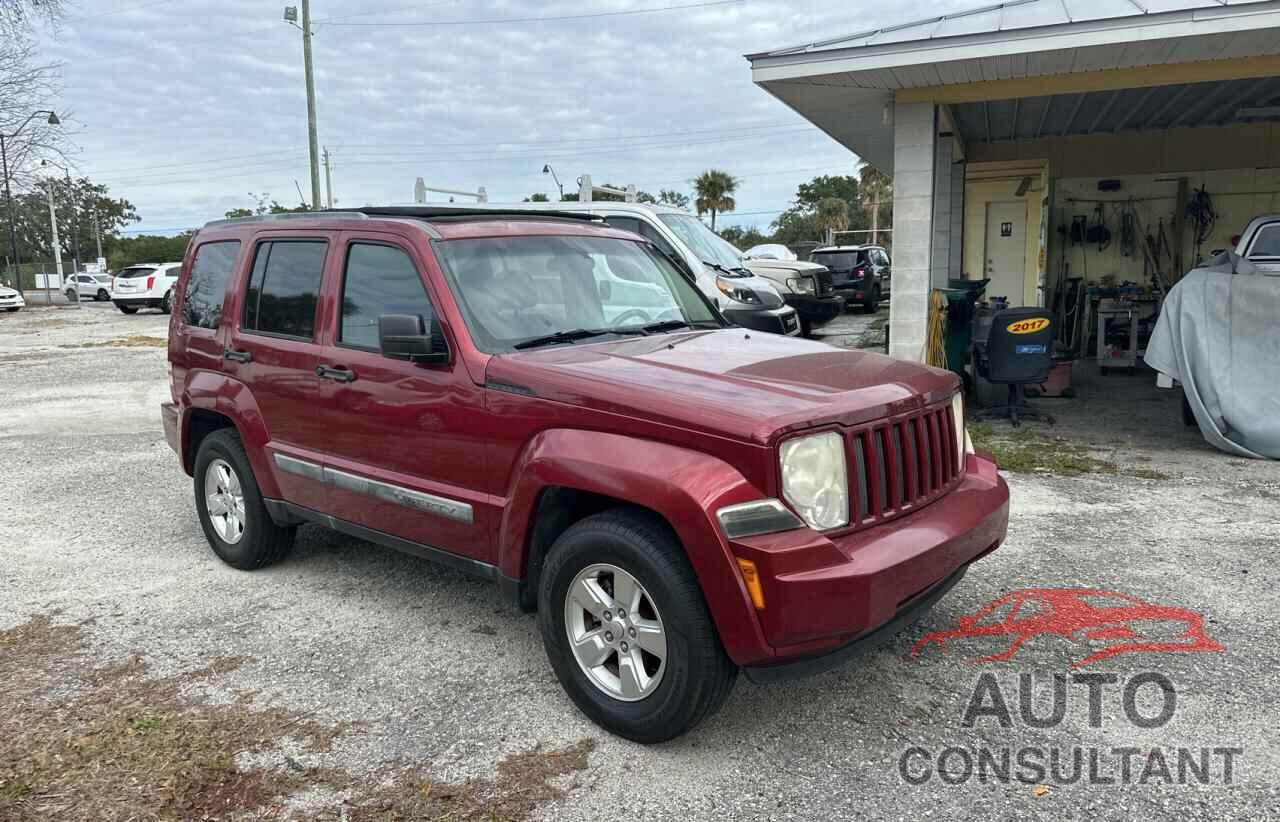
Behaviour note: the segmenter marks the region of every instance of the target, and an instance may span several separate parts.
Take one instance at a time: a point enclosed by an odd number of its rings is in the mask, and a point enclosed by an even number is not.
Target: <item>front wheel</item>
[[[254,570],[281,560],[292,548],[296,527],[282,527],[275,524],[265,506],[243,446],[235,430],[223,428],[210,434],[200,444],[194,468],[195,501],[201,526],[212,549],[225,563],[242,570]]]
[[[682,547],[663,521],[641,511],[614,509],[584,519],[567,529],[553,544],[539,585],[539,623],[550,664],[571,699],[589,718],[611,732],[640,743],[657,743],[680,736],[714,713],[725,701],[737,676],[737,668],[725,655],[699,586]]]
[[[73,303],[78,302],[78,296],[77,292],[73,289],[66,289],[65,294],[67,301]]]
[[[96,295],[96,301],[104,302],[110,300],[110,294],[104,289],[99,289]]]

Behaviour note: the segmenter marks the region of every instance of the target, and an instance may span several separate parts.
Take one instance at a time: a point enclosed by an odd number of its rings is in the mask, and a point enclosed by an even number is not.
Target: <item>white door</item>
[[[986,289],[987,298],[1007,297],[1009,306],[1019,306],[1024,304],[1024,293],[1026,250],[1026,220],[1027,208],[1025,202],[992,202],[987,205],[985,255],[985,276],[991,280]]]

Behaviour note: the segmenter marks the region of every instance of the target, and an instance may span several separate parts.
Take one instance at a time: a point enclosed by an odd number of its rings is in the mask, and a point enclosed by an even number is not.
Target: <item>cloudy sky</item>
[[[494,202],[517,201],[533,192],[556,191],[542,165],[551,163],[569,191],[580,174],[650,190],[673,187],[688,193],[692,176],[713,165],[741,178],[737,213],[725,222],[765,226],[789,203],[797,184],[820,173],[850,173],[855,157],[752,83],[743,54],[871,28],[967,5],[963,0],[929,5],[799,0],[720,0],[568,0],[312,0],[320,143],[331,150],[336,205],[410,202],[416,176],[437,187],[471,190],[483,185]],[[249,191],[296,204],[295,180],[309,196],[301,32],[282,21],[283,0],[77,0],[57,34],[43,38],[45,52],[64,61],[61,105],[72,113],[79,170],[135,203],[143,220],[134,230],[164,233],[199,225],[233,207],[251,205]]]

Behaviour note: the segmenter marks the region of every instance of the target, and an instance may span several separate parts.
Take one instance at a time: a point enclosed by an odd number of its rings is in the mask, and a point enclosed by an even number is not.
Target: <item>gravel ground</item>
[[[1118,466],[1144,466],[1167,478],[1148,479],[1113,473],[1078,476],[1011,474],[1012,510],[1008,542],[978,564],[926,619],[886,647],[839,671],[792,684],[764,687],[741,680],[719,715],[680,741],[647,749],[609,736],[576,713],[547,666],[533,619],[505,605],[490,585],[311,525],[301,530],[295,555],[278,566],[248,575],[223,566],[209,551],[195,519],[190,483],[164,441],[156,408],[166,394],[163,347],[80,347],[87,343],[166,335],[167,318],[147,311],[132,317],[86,304],[84,309],[36,309],[0,318],[0,486],[9,491],[0,512],[0,630],[60,609],[59,620],[92,620],[92,640],[103,659],[141,651],[158,673],[188,670],[220,657],[245,656],[251,660],[208,689],[211,701],[247,690],[258,703],[284,705],[328,721],[362,721],[361,731],[343,736],[324,762],[358,770],[385,762],[427,763],[444,779],[490,776],[502,757],[540,745],[558,748],[591,738],[597,743],[586,770],[562,779],[566,794],[537,811],[548,820],[719,818],[1277,818],[1280,718],[1274,694],[1280,660],[1277,556],[1280,543],[1280,464],[1244,461],[1213,452],[1179,421],[1177,396],[1153,389],[1150,375],[1100,378],[1081,365],[1076,401],[1045,401],[1059,416],[1058,432],[1078,437]],[[1002,649],[1009,639],[968,639],[910,656],[913,642],[1006,592],[1024,588],[1098,588],[1204,614],[1206,631],[1225,653],[1132,653],[1073,670],[1087,651],[1067,640],[1037,636],[1004,663],[967,661]],[[951,751],[941,771],[924,772],[947,748],[1017,750],[1026,746],[1059,751],[1070,777],[1072,748],[1098,749],[1100,777],[1119,774],[1118,746],[1140,749],[1128,784],[1094,784],[1046,775],[1025,781],[964,780],[963,756]],[[1089,672],[1116,674],[1120,683],[1146,671],[1165,676],[1177,691],[1173,716],[1158,728],[1141,728],[1126,719],[1119,683],[1103,689],[1097,726],[1092,725],[1086,688],[1068,677]],[[1210,753],[1210,784],[1177,784],[1178,748],[1237,748],[1230,785],[1223,784],[1223,755]],[[1031,675],[1036,713],[1046,715],[1053,674],[1068,675],[1065,715],[1042,729],[1020,717],[1018,687],[1021,674]],[[963,711],[984,674],[992,675],[1013,716],[1007,728],[988,715],[967,728]],[[854,346],[886,312],[873,317],[850,315],[828,329],[832,343]],[[1148,716],[1159,712],[1158,688],[1145,687],[1136,704]],[[1150,766],[1152,748],[1169,756],[1171,781]],[[298,814],[318,813],[335,798],[319,793]]]

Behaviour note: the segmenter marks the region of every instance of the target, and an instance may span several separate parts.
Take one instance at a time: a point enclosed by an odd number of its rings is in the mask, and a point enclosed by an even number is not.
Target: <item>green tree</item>
[[[238,207],[225,212],[225,216],[229,219],[269,214],[306,212],[312,210],[309,203],[302,201],[296,206],[291,207],[283,205],[276,200],[271,198],[268,193],[256,194],[250,191],[248,195],[254,202],[253,208]]]
[[[82,262],[93,260],[96,254],[95,222],[105,249],[124,227],[140,220],[135,207],[128,200],[109,197],[107,186],[95,184],[86,178],[72,179],[69,186],[64,178],[37,178],[32,191],[14,195],[15,222],[20,256],[25,261],[51,261],[53,256],[48,196],[52,191],[58,228],[60,251],[69,268],[74,248],[78,245]],[[4,256],[8,256],[7,239],[4,244]]]
[[[859,181],[856,177],[848,175],[822,175],[799,185],[792,206],[777,216],[772,225],[775,231],[774,240],[782,244],[793,245],[823,240],[826,228],[839,231],[865,229],[868,221],[861,204]],[[825,217],[821,218],[819,212],[823,202],[838,200],[845,204],[843,221],[837,217],[838,207],[830,203],[826,207]]]
[[[733,212],[736,208],[736,202],[734,198],[739,181],[726,172],[718,169],[710,169],[698,176],[693,183],[696,195],[695,206],[699,216],[709,212],[711,216],[710,228],[714,231],[717,213]]]
[[[859,168],[860,205],[868,217],[872,231],[870,241],[874,243],[880,242],[879,231],[892,224],[892,181],[879,170],[864,162]]]
[[[544,193],[535,193],[524,199],[524,202],[546,203],[550,201],[549,197]]]
[[[104,249],[107,256],[109,270],[118,271],[128,266],[143,263],[173,262],[182,260],[193,232],[185,232],[175,236],[143,235],[121,238],[112,238],[109,249]]]
[[[756,227],[729,226],[724,228],[719,232],[721,237],[732,244],[740,250],[745,250],[755,245],[769,242],[770,238],[759,231]]]
[[[798,186],[795,205],[816,210],[821,201],[832,198],[840,199],[855,207],[859,201],[859,182],[857,178],[849,175],[839,175],[833,176],[821,175],[806,183],[802,183]]]
[[[838,232],[847,230],[849,226],[849,203],[845,200],[838,197],[827,197],[819,201],[816,210],[815,226],[824,236],[831,232]]]
[[[661,189],[658,196],[657,202],[661,204],[683,209],[687,209],[690,203],[690,198],[686,195],[675,190]]]

